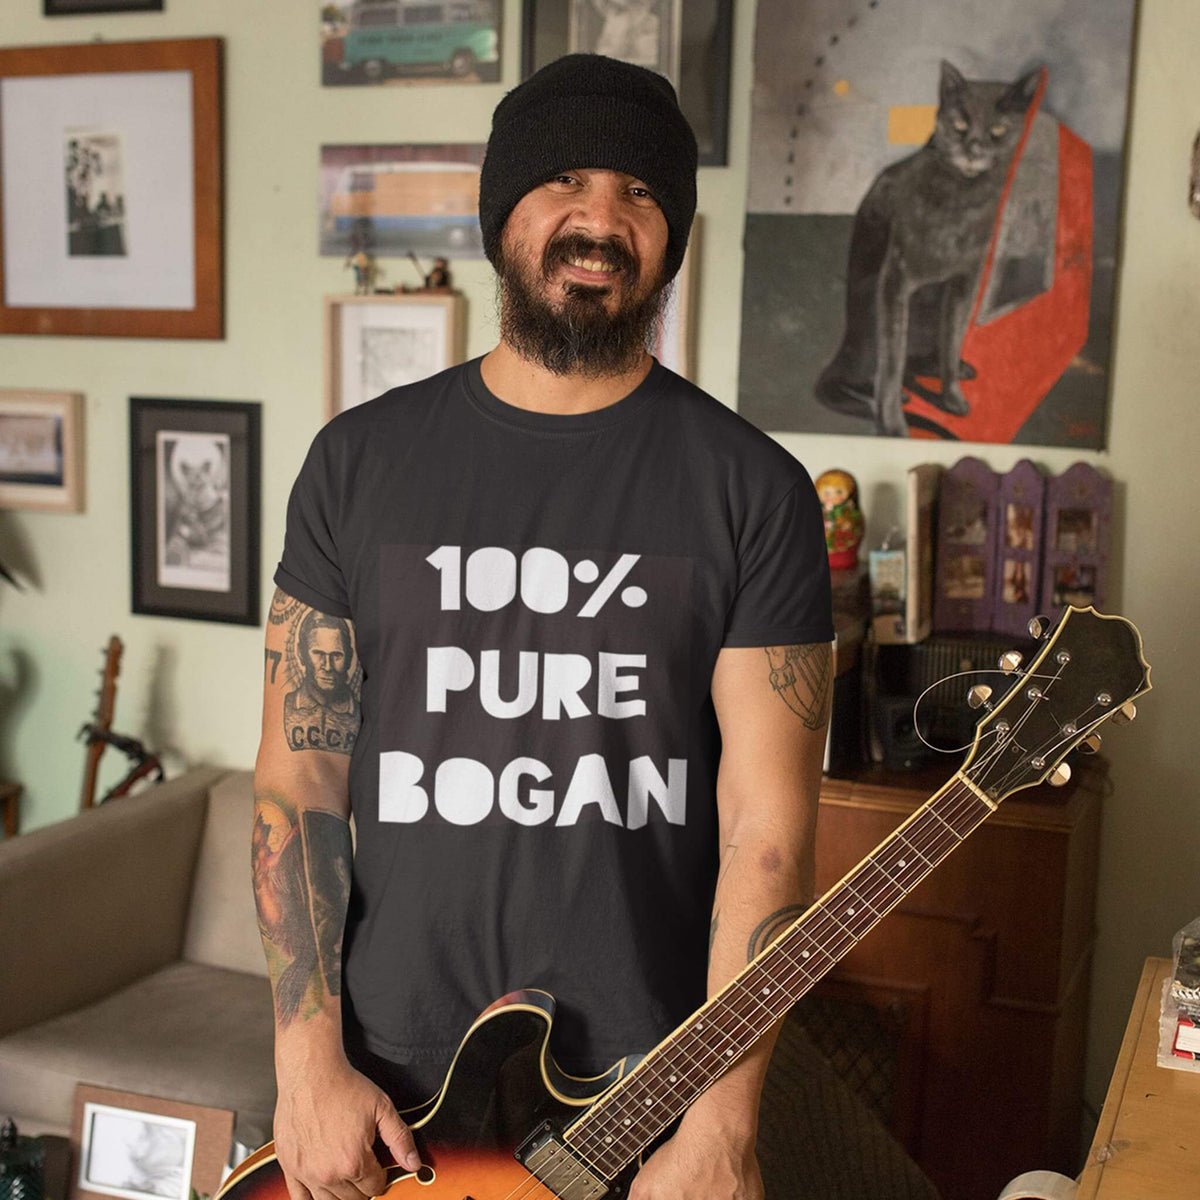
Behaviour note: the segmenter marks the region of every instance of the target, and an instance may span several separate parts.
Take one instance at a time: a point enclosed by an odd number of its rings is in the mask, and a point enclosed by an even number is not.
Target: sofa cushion
[[[0,1113],[11,1112],[31,1126],[60,1132],[70,1126],[74,1087],[79,1082],[234,1110],[240,1124],[255,1127],[269,1138],[275,1094],[272,1053],[273,1015],[269,984],[265,977],[178,961],[89,1006],[24,1029],[0,1039]]]
[[[210,788],[186,926],[182,957],[188,961],[266,976],[267,968],[259,932],[252,884],[250,847],[253,818],[253,772],[236,770],[225,775]]]

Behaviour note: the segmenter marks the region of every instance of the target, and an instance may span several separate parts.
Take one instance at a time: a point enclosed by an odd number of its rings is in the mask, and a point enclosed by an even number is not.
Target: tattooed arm
[[[279,1092],[273,1136],[292,1200],[354,1200],[383,1193],[385,1176],[372,1151],[377,1129],[399,1162],[412,1150],[411,1137],[382,1090],[350,1068],[344,1054],[341,1030],[341,942],[349,895],[352,859],[349,819],[348,768],[361,721],[361,672],[352,621],[318,611],[277,589],[273,598],[266,632],[263,722],[254,780],[255,808],[251,851],[254,891],[275,1006],[275,1060]]]
[[[833,671],[831,645],[819,644],[721,649],[714,668],[711,691],[722,739],[717,788],[721,855],[710,937],[708,995],[714,994],[807,908],[812,896],[815,868],[813,843]],[[698,1188],[696,1194],[762,1197],[762,1186],[754,1156],[760,1095],[778,1026],[690,1107],[674,1137],[653,1156],[636,1181],[629,1200],[639,1200],[639,1182],[646,1196],[690,1194],[684,1182],[689,1173],[724,1182]]]

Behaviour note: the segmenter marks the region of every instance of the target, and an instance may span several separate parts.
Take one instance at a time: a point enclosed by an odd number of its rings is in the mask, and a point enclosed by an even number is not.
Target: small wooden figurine
[[[838,468],[823,472],[816,480],[815,485],[823,510],[827,550],[831,570],[853,568],[857,565],[858,548],[863,539],[864,523],[857,501],[857,483],[851,474]]]

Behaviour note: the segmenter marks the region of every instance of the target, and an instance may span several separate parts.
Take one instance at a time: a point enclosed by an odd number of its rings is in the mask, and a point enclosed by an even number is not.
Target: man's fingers
[[[421,1160],[411,1133],[407,1125],[401,1120],[392,1104],[382,1095],[376,1115],[377,1127],[382,1138],[398,1164],[413,1172],[421,1166]]]
[[[313,1196],[305,1186],[286,1172],[284,1172],[285,1181],[289,1195],[290,1200],[314,1200]]]

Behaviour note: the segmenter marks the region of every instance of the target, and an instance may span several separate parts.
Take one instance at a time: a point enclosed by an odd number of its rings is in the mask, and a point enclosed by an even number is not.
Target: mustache
[[[570,263],[572,259],[591,259],[600,262],[624,282],[634,282],[638,277],[638,263],[631,251],[621,242],[614,238],[596,240],[580,232],[563,234],[551,240],[543,251],[542,270],[544,278],[549,280],[557,266]]]

